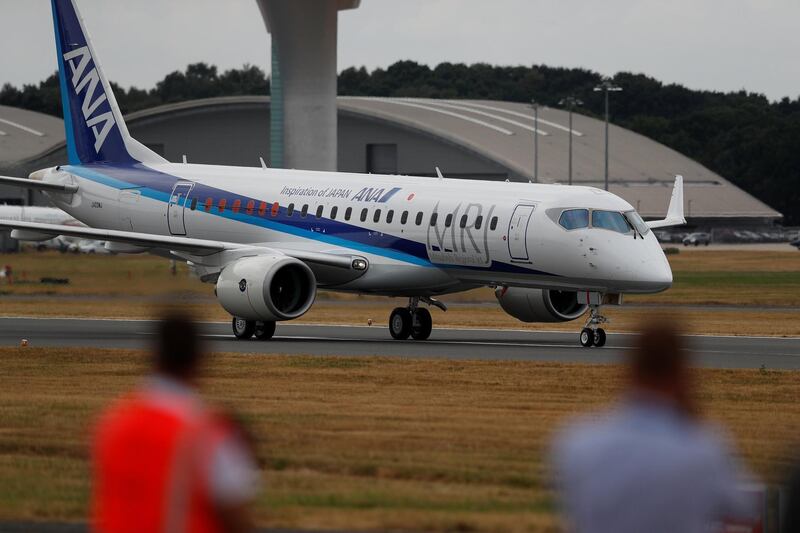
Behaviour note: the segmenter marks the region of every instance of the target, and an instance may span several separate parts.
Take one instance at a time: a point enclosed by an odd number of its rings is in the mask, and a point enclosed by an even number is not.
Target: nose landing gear
[[[390,315],[389,326],[390,333],[393,338],[397,340],[406,340],[409,336],[415,340],[424,340],[428,339],[432,331],[432,318],[428,309],[419,307],[419,303],[422,302],[435,306],[445,311],[447,309],[445,305],[437,300],[427,297],[410,297],[408,306],[395,308]]]
[[[600,347],[604,346],[606,342],[606,332],[600,325],[608,322],[607,318],[600,314],[601,305],[594,305],[590,304],[590,316],[585,326],[581,331],[579,338],[580,344],[584,347],[592,347],[590,346]]]

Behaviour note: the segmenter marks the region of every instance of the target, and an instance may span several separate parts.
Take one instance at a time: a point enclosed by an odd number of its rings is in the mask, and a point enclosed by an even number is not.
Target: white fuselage
[[[370,267],[362,277],[340,284],[335,277],[317,279],[322,288],[396,295],[440,294],[485,285],[498,285],[607,292],[658,292],[671,286],[671,269],[653,233],[622,232],[590,226],[569,230],[559,224],[559,217],[565,209],[579,208],[623,213],[634,211],[631,205],[612,193],[588,187],[374,175],[169,163],[127,168],[108,165],[68,166],[49,170],[47,179],[78,184],[78,194],[51,194],[56,205],[91,227],[206,239],[335,253],[355,253],[368,259]]]

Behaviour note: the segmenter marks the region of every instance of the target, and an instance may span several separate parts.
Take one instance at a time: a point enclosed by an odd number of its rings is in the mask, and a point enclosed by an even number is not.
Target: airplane
[[[262,158],[260,167],[244,167],[172,163],[145,147],[130,135],[73,0],[52,0],[59,74],[67,142],[68,163],[32,172],[28,178],[0,177],[0,183],[43,191],[55,205],[89,226],[83,229],[63,225],[14,221],[0,221],[17,239],[42,239],[60,235],[107,241],[106,247],[117,253],[150,253],[186,262],[204,282],[213,283],[217,300],[231,316],[233,334],[240,339],[270,339],[278,322],[296,319],[311,309],[318,289],[408,298],[408,304],[391,311],[388,328],[392,339],[428,339],[432,331],[431,307],[447,310],[438,297],[479,287],[492,286],[501,307],[523,322],[557,322],[575,320],[590,311],[579,338],[582,347],[605,345],[603,305],[621,304],[623,293],[655,293],[671,287],[673,272],[651,228],[684,224],[682,177],[676,177],[667,217],[646,223],[628,202],[609,192],[590,187],[448,179],[437,169],[437,178],[267,168]]]
[[[0,219],[5,220],[11,220],[29,222],[39,222],[43,223],[69,225],[78,223],[72,216],[60,209],[51,207],[16,205],[0,205]]]
[[[82,224],[76,220],[72,216],[60,209],[51,207],[16,205],[0,205],[0,220],[9,220],[29,222],[36,222],[52,224],[71,225],[77,225],[82,226]],[[68,240],[59,237],[54,239],[52,238],[38,242],[37,249],[52,248],[57,248],[63,251],[70,247]]]

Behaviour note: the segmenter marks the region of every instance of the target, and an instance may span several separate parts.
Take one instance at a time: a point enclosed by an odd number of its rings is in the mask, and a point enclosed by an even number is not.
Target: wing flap
[[[97,240],[103,240],[124,243],[142,247],[161,248],[185,252],[200,256],[240,247],[236,244],[223,242],[183,237],[167,236],[133,232],[41,223],[0,220],[0,228],[19,230],[18,234],[32,233],[45,234],[55,236],[62,235]]]
[[[312,251],[286,247],[278,247],[234,243],[183,237],[161,235],[124,231],[41,223],[0,220],[0,229],[12,229],[12,237],[24,240],[39,240],[60,235],[126,244],[138,248],[159,248],[182,253],[189,256],[203,257],[229,250],[253,250],[258,253],[277,252],[301,261],[345,269],[366,270],[368,263],[366,259],[360,256]],[[138,253],[145,250],[135,249]]]

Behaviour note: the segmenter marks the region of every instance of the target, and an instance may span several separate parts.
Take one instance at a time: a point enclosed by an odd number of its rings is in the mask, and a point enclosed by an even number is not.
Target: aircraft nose
[[[655,292],[666,290],[672,286],[673,278],[671,267],[664,253],[659,244],[655,242],[650,255],[650,260],[646,262],[645,270],[642,277],[646,282],[649,289]]]

